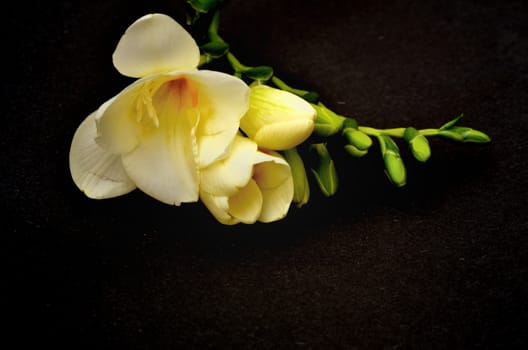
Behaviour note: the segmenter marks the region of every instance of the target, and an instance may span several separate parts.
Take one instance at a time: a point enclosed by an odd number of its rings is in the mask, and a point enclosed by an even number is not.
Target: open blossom
[[[179,205],[183,202],[193,202],[199,200],[200,171],[226,155],[238,131],[241,118],[247,110],[249,102],[249,89],[243,81],[225,73],[197,69],[200,56],[199,48],[191,35],[170,17],[160,14],[151,14],[140,18],[129,27],[119,42],[113,56],[113,64],[121,74],[138,79],[105,103],[82,122],[73,138],[70,151],[70,169],[74,183],[90,198],[108,198],[125,194],[136,188],[165,203]]]
[[[250,105],[247,112],[241,121],[240,128],[261,147],[274,150],[284,150],[292,148],[298,145],[307,139],[313,132],[316,113],[315,109],[305,100],[289,92],[264,85],[256,85],[251,87],[250,100]]]
[[[278,153],[270,151],[266,152],[258,150],[255,142],[242,136],[237,136],[234,141],[227,157],[212,164],[201,172],[201,180],[200,197],[202,201],[218,221],[227,225],[232,225],[238,223],[272,222],[281,219],[286,216],[293,198],[294,187],[291,170],[288,164]]]

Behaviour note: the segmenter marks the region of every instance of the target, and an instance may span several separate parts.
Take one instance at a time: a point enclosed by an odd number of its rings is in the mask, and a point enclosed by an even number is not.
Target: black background
[[[129,1],[44,2],[11,4],[4,9],[1,149],[2,247],[4,262],[3,303],[8,326],[3,329],[20,349],[28,345],[99,349],[494,349],[522,348],[527,345],[528,295],[526,164],[528,121],[528,9],[523,1],[228,1],[223,8],[220,32],[240,59],[248,65],[269,64],[288,84],[318,91],[326,105],[341,113],[356,117],[363,126],[434,128],[462,112],[466,116],[462,123],[487,132],[493,140],[488,144],[462,144],[443,139],[431,139],[433,156],[426,164],[416,162],[403,146],[402,151],[408,170],[408,186],[394,188],[385,177],[377,145],[362,159],[346,157],[337,141],[328,143],[338,167],[341,185],[336,197],[324,198],[314,186],[311,203],[300,209],[293,207],[285,220],[270,224],[222,226],[198,203],[171,208],[137,191],[123,197],[101,201],[89,200],[75,187],[69,175],[68,154],[72,135],[84,117],[132,81],[115,72],[110,57],[123,31],[136,19],[149,12],[164,12],[181,21],[185,7],[181,0],[134,3]]]

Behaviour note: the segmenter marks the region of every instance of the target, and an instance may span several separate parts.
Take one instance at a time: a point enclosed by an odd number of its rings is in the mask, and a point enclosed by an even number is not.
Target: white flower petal
[[[74,135],[70,149],[69,162],[71,175],[76,185],[90,198],[101,199],[115,197],[128,193],[136,188],[135,184],[130,180],[123,168],[120,155],[111,154],[107,152],[96,143],[95,140],[97,134],[95,117],[96,111],[87,117],[80,125]]]
[[[191,113],[173,116],[169,111],[165,111],[168,115],[160,115],[160,127],[152,130],[147,134],[143,136],[139,145],[130,153],[123,156],[123,164],[129,176],[142,191],[163,202],[169,204],[179,205],[183,202],[194,202],[198,200],[198,192],[199,178],[197,160],[197,150],[195,130],[198,120],[198,115]]]
[[[200,194],[200,198],[201,200],[215,218],[221,223],[227,225],[233,225],[241,222],[236,218],[229,214],[229,208],[228,197],[224,196],[215,196],[205,192],[201,191]]]
[[[238,133],[240,120],[247,110],[249,103],[249,88],[242,80],[230,75],[220,72],[204,70],[193,72],[186,72],[185,76],[192,80],[199,90],[199,104],[201,119],[197,133],[199,136],[200,167],[205,167],[225,154],[234,137]]]
[[[151,74],[174,70],[191,70],[197,68],[200,58],[199,49],[194,39],[182,26],[169,16],[162,14],[148,14],[138,19],[129,27],[121,38],[113,54],[113,62],[115,67],[121,74],[131,77],[144,77]]]
[[[253,169],[253,163],[257,150],[256,144],[252,141],[242,136],[236,136],[226,158],[219,160],[207,167],[201,170],[201,189],[209,193],[216,195],[230,196],[247,184],[251,177]]]
[[[252,137],[259,146],[265,148],[275,150],[285,150],[295,147],[305,141],[312,133],[314,126],[314,121],[309,119],[295,119],[266,125],[261,127]]]

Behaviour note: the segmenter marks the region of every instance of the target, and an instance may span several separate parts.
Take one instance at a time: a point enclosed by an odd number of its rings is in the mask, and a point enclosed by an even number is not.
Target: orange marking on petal
[[[193,82],[186,78],[182,77],[168,82],[168,86],[170,91],[170,96],[173,102],[175,103],[178,110],[189,108],[193,108],[197,106],[199,94],[198,93],[198,89]]]

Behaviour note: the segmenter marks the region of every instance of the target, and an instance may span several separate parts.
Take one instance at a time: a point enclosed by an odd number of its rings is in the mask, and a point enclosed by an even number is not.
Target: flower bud
[[[292,148],[305,141],[313,132],[316,113],[315,109],[306,101],[300,97],[292,93],[274,88],[264,85],[256,85],[251,87],[250,98],[250,105],[249,109],[240,122],[240,127],[245,134],[256,142],[259,147],[275,150],[284,150]]]
[[[293,202],[297,203],[297,207],[301,207],[307,203],[310,197],[310,189],[307,177],[304,163],[298,152],[296,148],[292,148],[284,152],[284,156],[286,160],[289,164],[291,169],[293,179],[294,189]]]
[[[347,140],[349,144],[360,150],[364,151],[368,149],[372,145],[372,141],[370,137],[365,133],[354,128],[345,128],[343,131],[343,135]]]
[[[386,135],[380,135],[378,139],[380,143],[382,155],[385,165],[385,172],[391,182],[395,185],[399,187],[404,186],[406,182],[406,172],[405,167],[403,161],[400,156],[400,153],[398,147],[394,141],[390,137]]]
[[[447,129],[440,130],[438,134],[441,136],[457,141],[468,142],[485,143],[490,141],[490,137],[486,134],[480,131],[467,127],[452,126],[454,127]]]
[[[360,158],[368,153],[368,150],[361,150],[356,147],[352,145],[349,144],[344,146],[346,152],[350,154],[351,156]]]
[[[319,156],[319,164],[317,169],[312,169],[312,173],[313,173],[320,188],[322,192],[325,196],[331,196],[335,194],[337,190],[338,186],[338,178],[334,163],[324,143],[320,143],[318,144],[314,144],[311,146],[313,150],[315,150]]]
[[[410,127],[406,128],[404,133],[403,138],[407,141],[413,155],[419,161],[424,162],[428,160],[431,154],[429,143],[426,137],[423,135],[421,135],[415,128]]]

